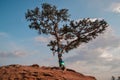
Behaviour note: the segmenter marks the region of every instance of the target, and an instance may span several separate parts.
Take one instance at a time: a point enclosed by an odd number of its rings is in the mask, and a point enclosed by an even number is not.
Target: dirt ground
[[[36,64],[30,65],[31,66],[27,66],[15,64],[14,65],[2,66],[0,68],[0,80],[96,80],[95,77],[90,76],[86,76],[82,74],[70,69],[66,69],[66,71],[64,71],[60,69],[57,67],[50,67],[40,66]]]

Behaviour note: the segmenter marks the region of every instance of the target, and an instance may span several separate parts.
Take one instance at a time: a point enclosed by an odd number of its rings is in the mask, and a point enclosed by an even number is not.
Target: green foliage
[[[26,14],[26,19],[31,22],[30,23],[29,27],[36,30],[41,34],[47,34],[51,35],[55,37],[55,39],[50,41],[48,44],[48,45],[53,52],[54,53],[63,53],[68,52],[73,49],[78,47],[82,43],[87,43],[93,39],[95,39],[99,34],[103,33],[106,28],[108,25],[106,21],[102,20],[97,20],[93,21],[89,18],[86,18],[82,20],[77,21],[71,20],[69,19],[70,15],[68,13],[68,9],[57,9],[57,7],[53,5],[47,4],[49,3],[45,3],[43,4],[42,5],[42,10],[41,10],[37,7],[33,10],[28,10]]]

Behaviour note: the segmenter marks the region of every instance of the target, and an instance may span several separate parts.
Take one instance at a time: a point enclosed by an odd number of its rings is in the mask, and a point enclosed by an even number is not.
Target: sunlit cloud
[[[114,55],[110,54],[109,53],[107,50],[103,52],[100,56],[100,57],[105,59],[109,61],[112,61],[113,60],[113,56]]]
[[[120,3],[112,3],[112,6],[111,4],[110,8],[112,11],[112,12],[116,13],[120,13]]]

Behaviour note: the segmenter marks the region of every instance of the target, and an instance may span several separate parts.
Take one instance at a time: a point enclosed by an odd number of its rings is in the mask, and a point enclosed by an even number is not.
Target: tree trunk
[[[59,67],[64,70],[65,68],[64,61],[62,59],[62,54],[58,53],[58,57]]]

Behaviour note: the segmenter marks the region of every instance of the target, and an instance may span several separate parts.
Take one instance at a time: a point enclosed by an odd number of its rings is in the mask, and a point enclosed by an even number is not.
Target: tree
[[[94,20],[94,21],[89,18],[85,18],[81,20],[77,21],[73,20],[70,20],[70,14],[68,14],[68,9],[56,9],[58,8],[54,5],[49,4],[47,3],[43,3],[42,6],[41,11],[37,6],[34,10],[30,10],[28,9],[25,15],[25,16],[28,22],[29,20],[30,22],[29,28],[32,29],[38,30],[39,34],[45,34],[49,36],[53,36],[55,39],[50,41],[48,44],[48,45],[53,53],[54,54],[58,53],[59,67],[63,68],[65,67],[62,58],[62,54],[66,52],[67,53],[71,50],[76,48],[83,43],[87,43],[93,39],[95,39],[99,34],[103,33],[106,28],[108,25],[106,21],[102,20],[97,20],[99,19]]]

